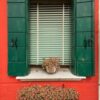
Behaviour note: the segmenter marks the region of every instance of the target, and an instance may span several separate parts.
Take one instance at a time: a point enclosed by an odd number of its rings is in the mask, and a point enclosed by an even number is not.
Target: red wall
[[[43,85],[48,84],[56,86],[62,86],[63,83],[65,86],[66,87],[71,87],[76,89],[80,94],[80,100],[98,100],[98,8],[99,0],[94,0],[95,2],[95,61],[96,73],[95,77],[88,78],[85,80],[84,80],[77,82],[68,82],[70,81],[66,82],[21,82],[15,79],[15,77],[9,77],[7,74],[7,65],[8,61],[7,54],[8,56],[7,48],[8,50],[7,45],[7,40],[8,42],[7,37],[8,39],[7,33],[8,35],[7,28],[7,0],[0,0],[0,100],[16,100],[16,94],[19,89],[23,87],[32,85],[36,84],[40,84]]]

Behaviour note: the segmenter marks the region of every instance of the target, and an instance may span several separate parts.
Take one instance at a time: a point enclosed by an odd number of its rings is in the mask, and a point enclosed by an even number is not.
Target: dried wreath
[[[42,66],[42,67],[47,73],[52,74],[56,72],[60,69],[60,59],[56,57],[51,57],[49,58],[44,60]]]
[[[18,92],[18,100],[79,100],[79,93],[75,91],[77,90],[70,88],[55,87],[51,86],[41,86],[43,87],[39,86],[33,86],[29,87],[26,87],[22,89]]]

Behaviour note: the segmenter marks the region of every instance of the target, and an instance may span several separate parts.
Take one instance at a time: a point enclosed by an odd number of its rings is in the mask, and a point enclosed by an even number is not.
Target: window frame
[[[8,75],[13,76],[21,76],[25,75],[24,76],[28,74],[29,70],[28,72],[29,68],[28,67],[27,52],[26,55],[26,59],[25,61],[27,62],[23,62],[19,63],[17,60],[17,62],[15,61],[13,62],[9,61],[8,66]],[[94,58],[93,61],[93,65],[91,61],[91,63],[92,64],[88,65],[90,63],[86,64],[88,63],[83,64],[83,62],[80,66],[80,63],[77,67],[77,63],[74,61],[76,58],[75,59],[76,54],[74,51],[73,59],[74,59],[73,62],[72,73],[77,74],[75,75],[90,76],[94,76],[94,67],[93,69],[94,63]],[[76,1],[74,0],[74,8],[75,6],[74,11],[75,12],[74,15],[74,21],[77,20],[75,14],[77,11],[76,8],[77,4],[80,3],[78,4],[83,3],[90,2],[92,5],[91,4],[91,8],[92,10],[93,1],[94,0],[84,0],[82,1],[78,0]],[[29,15],[28,14],[28,10],[27,12],[28,8],[27,10],[28,3],[28,0],[23,0],[19,1],[19,0],[18,1],[12,0],[8,0],[8,3],[25,3],[25,8],[26,6],[25,10],[25,14]],[[11,19],[10,21],[9,19],[8,25],[8,27],[9,25],[8,30],[11,35],[12,31],[13,33],[15,28],[14,29],[12,28],[13,24],[14,23],[10,23],[15,21],[11,21],[13,18],[13,16],[8,14],[8,19],[12,18]],[[78,69],[79,67],[82,71],[82,67],[85,71],[87,71],[87,73],[81,73],[77,71],[79,71]],[[27,24],[25,25],[26,29],[25,28],[26,32],[25,33],[29,32],[28,31],[28,21],[26,21]],[[28,43],[27,45],[27,40],[26,38],[25,45],[26,46],[25,49],[26,47],[25,51],[28,52],[27,50],[28,46],[27,48]],[[75,27],[76,27],[75,23],[76,25],[76,21],[74,24],[75,25],[74,30],[73,30],[75,34],[77,33]],[[10,48],[9,50],[9,55],[11,54],[12,57],[13,52],[11,52]],[[86,66],[92,67],[88,69],[84,69]],[[73,41],[75,41],[75,39],[76,35],[74,36],[73,37]],[[28,19],[28,16],[25,16],[25,19]],[[92,33],[94,33],[94,27],[93,25],[93,29]],[[91,23],[93,23],[93,21],[91,17]],[[93,11],[91,10],[92,12],[91,11],[92,15],[93,15]],[[75,46],[75,42],[73,42],[74,46],[73,47]],[[94,53],[94,48],[92,52]],[[26,33],[26,37],[27,39],[27,35]],[[8,12],[10,11],[9,9]],[[94,39],[94,34],[93,37]],[[8,59],[11,60],[13,59]],[[15,15],[14,17],[16,17]],[[95,16],[91,16],[93,17]],[[18,33],[17,31],[16,33]],[[14,30],[11,30],[12,29]]]

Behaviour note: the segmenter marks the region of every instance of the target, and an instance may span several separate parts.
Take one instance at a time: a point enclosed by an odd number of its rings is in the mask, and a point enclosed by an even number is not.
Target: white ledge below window
[[[70,70],[67,68],[61,68],[57,73],[53,74],[49,74],[39,68],[31,68],[30,73],[26,76],[17,76],[16,79],[18,79],[22,81],[79,81],[83,79],[86,79],[86,77],[77,76],[72,74]]]

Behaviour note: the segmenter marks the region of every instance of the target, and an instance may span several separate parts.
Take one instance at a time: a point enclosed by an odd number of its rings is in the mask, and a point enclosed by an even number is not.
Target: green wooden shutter
[[[28,16],[27,12],[28,10],[27,5],[28,7],[27,1],[29,0],[8,0],[8,34],[9,32],[8,37],[9,37],[8,46],[8,75],[13,76],[22,76],[27,74],[28,72],[27,58],[25,57],[27,56],[26,45],[27,25],[27,14]]]
[[[93,44],[94,36],[94,32],[93,23],[94,25],[93,20],[93,0],[74,0],[74,24],[73,41],[73,48],[76,48],[73,51],[73,61],[72,72],[77,75],[86,76],[93,76],[94,74],[94,57],[93,59],[94,53],[93,55],[94,49],[94,42]]]

